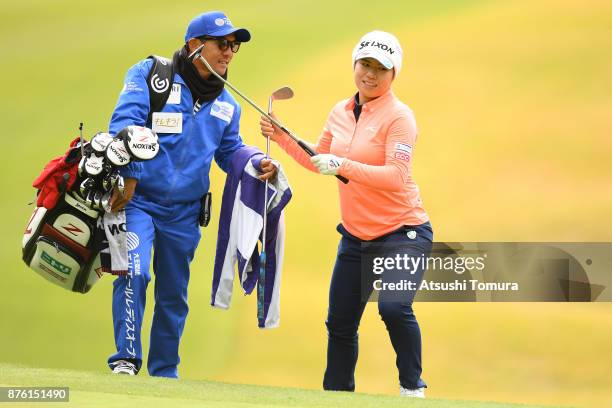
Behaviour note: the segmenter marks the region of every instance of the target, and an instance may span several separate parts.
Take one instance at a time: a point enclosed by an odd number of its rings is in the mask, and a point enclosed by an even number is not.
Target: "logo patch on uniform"
[[[411,157],[411,156],[405,153],[401,152],[395,152],[394,157],[397,159],[409,162]]]
[[[170,82],[168,78],[163,79],[160,79],[158,74],[154,74],[151,78],[150,83],[152,90],[157,93],[162,93],[166,91],[170,85]]]
[[[182,114],[178,112],[154,112],[152,116],[152,129],[157,133],[182,133]]]
[[[210,114],[220,119],[230,123],[233,116],[234,110],[234,106],[229,103],[216,100],[211,107]]]
[[[170,94],[167,101],[167,104],[180,104],[181,100],[181,88],[180,84],[173,84],[172,87]]]
[[[128,251],[132,251],[139,247],[139,238],[137,234],[133,232],[129,231],[126,234],[127,247]]]
[[[397,151],[401,151],[407,153],[407,154],[411,154],[412,152],[412,146],[408,144],[397,142],[395,146],[395,148]]]
[[[397,142],[395,145],[395,150],[394,157],[397,159],[409,162],[411,158],[412,150],[412,146],[408,144],[404,143]]]
[[[139,87],[139,85],[135,82],[131,81],[126,83],[125,83],[121,93],[138,92],[143,92],[143,89]]]

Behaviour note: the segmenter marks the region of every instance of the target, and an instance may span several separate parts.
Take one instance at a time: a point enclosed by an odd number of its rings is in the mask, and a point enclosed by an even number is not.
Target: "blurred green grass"
[[[515,405],[488,402],[437,400],[424,400],[376,395],[370,395],[341,392],[328,392],[276,387],[267,387],[206,381],[176,381],[171,379],[116,376],[109,373],[100,374],[88,371],[80,371],[60,369],[43,369],[12,365],[0,364],[0,386],[13,385],[39,387],[42,382],[47,386],[69,387],[69,401],[61,406],[96,407],[131,407],[135,404],[144,405],[151,408],[172,406],[197,407],[307,407],[350,406],[355,408],[380,407],[493,408],[539,408],[533,405]],[[21,402],[7,405],[20,406]]]
[[[250,28],[254,41],[243,46],[230,67],[230,81],[263,106],[270,91],[287,84],[297,92],[294,100],[276,103],[275,110],[288,126],[313,142],[334,102],[353,93],[350,53],[360,34],[379,27],[397,34],[405,48],[405,65],[393,88],[396,94],[414,109],[420,130],[415,159],[415,173],[438,240],[611,241],[608,219],[612,213],[611,143],[612,79],[612,6],[606,1],[475,1],[387,2],[372,4],[348,2],[234,2],[224,9],[235,24]],[[104,371],[104,361],[113,348],[110,304],[111,278],[107,276],[86,296],[68,294],[50,286],[22,265],[18,243],[31,209],[25,204],[33,199],[32,180],[49,158],[62,153],[82,120],[89,135],[106,127],[127,67],[148,54],[170,55],[180,45],[188,19],[208,6],[196,2],[146,2],[4,1],[0,32],[3,135],[7,156],[0,162],[2,199],[0,206],[4,234],[0,240],[0,262],[5,276],[0,292],[0,362]],[[611,340],[612,308],[607,304],[421,304],[414,306],[424,333],[424,377],[430,385],[429,395],[440,398],[599,406],[612,398]],[[274,148],[289,175],[295,197],[287,211],[287,232],[281,329],[263,332],[256,329],[255,299],[236,296],[230,312],[212,310],[208,305],[217,220],[204,231],[192,270],[189,317],[182,344],[180,371],[184,378],[319,388],[325,361],[327,289],[338,238],[334,228],[339,219],[335,182],[302,170]],[[357,371],[357,391],[397,393],[396,372],[392,348],[374,307],[369,307],[362,322],[360,359]],[[254,110],[244,107],[242,126],[245,141],[263,146]],[[219,208],[224,175],[216,168],[212,176],[216,212]],[[150,301],[142,337],[147,340],[152,308]]]

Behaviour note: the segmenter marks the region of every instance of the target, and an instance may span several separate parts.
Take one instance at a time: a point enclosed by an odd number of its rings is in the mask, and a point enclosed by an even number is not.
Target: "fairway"
[[[263,387],[206,381],[195,381],[171,380],[155,378],[119,376],[82,371],[43,369],[36,369],[12,365],[0,364],[0,386],[46,386],[69,387],[70,403],[57,403],[63,406],[94,407],[131,407],[135,404],[149,408],[174,406],[189,407],[337,407],[366,408],[374,407],[453,408],[539,408],[535,405],[521,405],[466,401],[424,400],[376,395],[305,390],[294,388]]]
[[[214,163],[211,177],[213,208],[211,224],[205,228],[191,268],[188,316],[181,346],[180,382],[156,380],[143,375],[128,379],[108,376],[107,358],[114,350],[111,308],[112,276],[105,275],[89,294],[79,296],[48,284],[21,262],[20,244],[35,192],[30,185],[48,160],[63,153],[83,121],[87,138],[106,128],[128,68],[151,53],[169,57],[181,46],[186,24],[195,14],[218,7],[253,34],[253,41],[243,44],[230,66],[228,80],[262,107],[272,90],[287,85],[295,91],[295,97],[274,104],[276,115],[303,139],[314,143],[333,104],[354,94],[350,51],[362,34],[376,28],[396,33],[404,49],[404,66],[393,86],[394,93],[414,110],[420,133],[414,155],[414,173],[437,241],[612,242],[612,120],[612,2],[603,0],[448,0],[416,1],[382,0],[372,4],[350,1],[234,1],[226,6],[191,0],[176,2],[149,0],[90,2],[71,0],[5,0],[2,5],[0,76],[3,90],[0,106],[5,154],[0,162],[1,215],[0,256],[0,383],[29,384],[66,384],[73,387],[73,403],[119,407],[126,392],[152,407],[172,405],[169,398],[190,404],[250,406],[260,394],[264,405],[323,406],[387,406],[470,407],[479,405],[451,401],[470,400],[597,408],[609,406],[612,399],[612,303],[418,303],[413,306],[423,334],[423,376],[432,402],[399,401],[394,351],[375,304],[368,305],[359,330],[360,353],[356,371],[356,396],[320,393],[326,358],[328,286],[340,237],[334,229],[340,220],[337,181],[304,170],[273,144],[272,157],[282,162],[294,194],[286,213],[287,232],[281,298],[281,323],[279,329],[262,331],[256,327],[256,298],[236,295],[228,312],[210,308],[211,279],[225,174]],[[242,102],[241,134],[246,144],[266,148],[258,126],[259,114]],[[153,306],[153,281],[149,288],[142,335],[146,361]]]

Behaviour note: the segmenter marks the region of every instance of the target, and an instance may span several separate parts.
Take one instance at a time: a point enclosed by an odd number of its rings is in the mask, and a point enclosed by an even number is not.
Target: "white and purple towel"
[[[257,285],[260,264],[257,243],[262,238],[265,183],[258,179],[259,174],[259,163],[265,156],[256,148],[245,146],[233,154],[232,161],[225,184],[221,208],[210,305],[228,310],[230,305],[233,287],[235,264],[238,263],[238,270],[241,286],[246,294],[250,294]],[[278,174],[275,181],[268,184],[266,247],[266,258],[264,300],[264,319],[258,319],[258,327],[263,328],[274,328],[279,326],[280,318],[280,287],[285,235],[283,210],[292,197],[292,193],[286,177],[279,164],[275,163],[278,168]]]

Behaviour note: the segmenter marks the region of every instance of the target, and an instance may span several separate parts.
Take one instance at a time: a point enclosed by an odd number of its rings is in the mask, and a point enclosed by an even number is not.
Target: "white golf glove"
[[[314,156],[310,159],[312,163],[316,166],[321,174],[328,175],[337,175],[340,167],[345,159],[332,154],[319,154]]]

